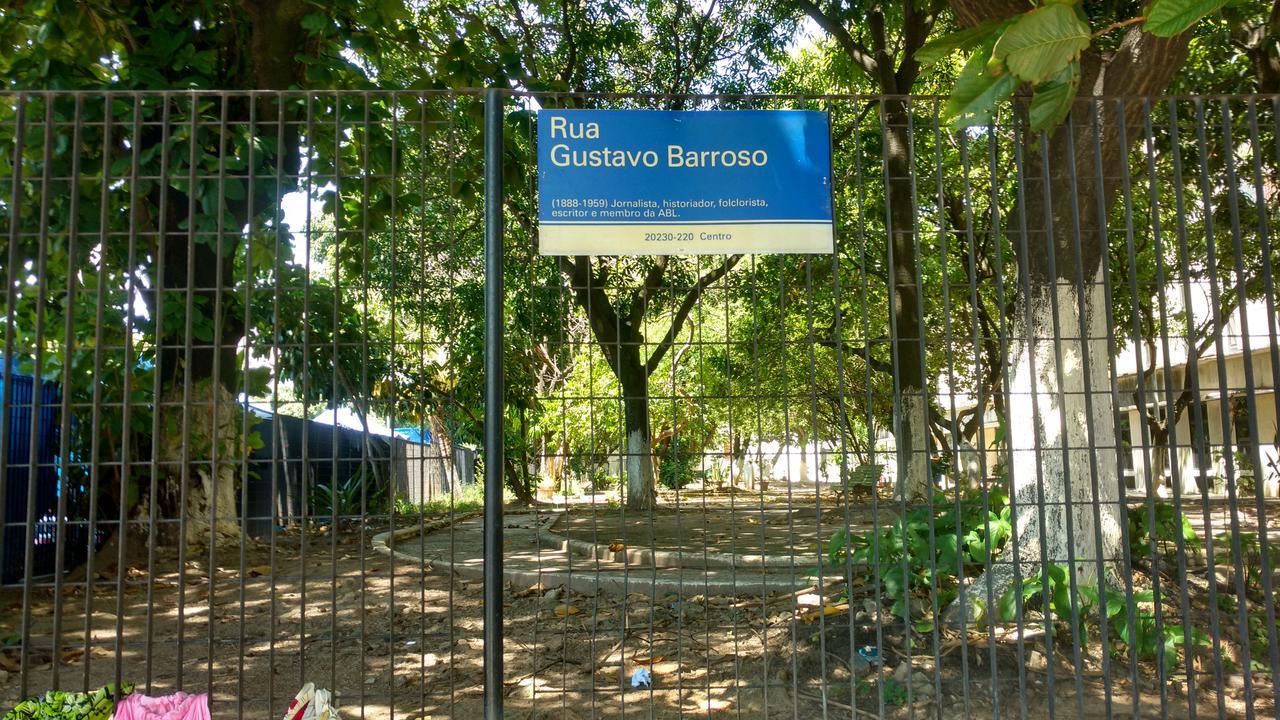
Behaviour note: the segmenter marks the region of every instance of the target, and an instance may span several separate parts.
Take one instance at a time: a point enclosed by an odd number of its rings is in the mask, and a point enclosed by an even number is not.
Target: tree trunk
[[[1159,489],[1165,485],[1165,474],[1169,467],[1170,448],[1169,443],[1171,435],[1169,421],[1161,422],[1153,431],[1151,436],[1153,448],[1151,458],[1151,482],[1152,486],[1149,492],[1158,494]]]
[[[225,252],[220,259],[215,249],[206,242],[191,242],[184,232],[170,232],[163,246],[164,266],[162,284],[166,305],[175,304],[185,309],[173,316],[184,320],[176,324],[166,317],[164,347],[160,363],[166,385],[181,386],[186,372],[194,384],[213,377],[216,367],[220,384],[228,390],[239,391],[236,345],[244,335],[243,312],[240,301],[227,287],[234,281],[234,253]],[[215,308],[220,312],[222,337],[215,343],[195,336],[199,331],[193,327],[192,337],[187,337],[185,323],[189,288],[191,310],[197,318],[206,318],[211,325],[215,322]],[[186,222],[185,203],[181,209],[171,202],[170,228],[175,228]],[[227,235],[240,233],[228,229]]]
[[[1009,430],[1016,550],[1012,543],[971,592],[985,603],[987,597],[998,598],[1016,579],[1038,574],[1043,562],[1072,567],[1078,585],[1099,585],[1099,559],[1108,570],[1121,558],[1121,525],[1125,516],[1119,495],[1120,480],[1114,452],[1115,436],[1106,339],[1105,297],[1100,272],[1084,291],[1085,318],[1079,316],[1080,289],[1070,282],[1032,288],[1023,317],[1026,325],[1016,348],[1012,373]],[[1092,469],[1096,466],[1096,496]],[[1057,324],[1053,304],[1056,298]]]
[[[1045,146],[1040,135],[1026,131],[1021,137],[1019,178],[1025,189],[1008,228],[1019,263],[1021,294],[1016,314],[1019,338],[1008,396],[1008,428],[1012,457],[1010,484],[1016,506],[1016,551],[1012,545],[970,589],[969,598],[987,604],[1008,588],[1015,575],[1031,576],[1046,562],[1071,566],[1077,583],[1099,583],[1098,559],[1106,572],[1123,554],[1120,541],[1124,512],[1118,500],[1120,485],[1109,372],[1107,311],[1103,267],[1109,256],[1108,234],[1098,223],[1117,196],[1129,146],[1142,137],[1142,102],[1116,100],[1163,93],[1186,58],[1191,31],[1170,39],[1153,36],[1134,26],[1112,53],[1084,52],[1081,59],[1080,95],[1105,97],[1073,106],[1067,122],[1051,133]],[[962,27],[1007,17],[1032,7],[1024,0],[953,0],[949,3]],[[957,602],[948,612],[954,621],[962,604]],[[1027,107],[1017,108],[1025,128]],[[1090,393],[1085,395],[1086,358]]]
[[[655,499],[653,458],[651,448],[648,400],[648,379],[643,368],[637,363],[629,363],[624,360],[619,365],[619,379],[624,395],[624,464],[626,480],[626,506],[630,509],[646,510],[652,507]]]
[[[537,502],[532,490],[527,474],[516,461],[507,457],[504,461],[504,470],[507,477],[507,483],[511,488],[517,500],[522,504],[532,506]]]
[[[439,410],[428,415],[426,423],[431,439],[428,461],[434,460],[441,482],[442,488],[455,498],[460,492],[459,479],[456,466],[453,445],[446,432],[444,422]],[[420,502],[435,499],[434,487],[429,483],[423,492],[418,493]]]
[[[888,103],[884,120],[888,210],[891,234],[889,278],[893,318],[893,351],[895,355],[895,390],[894,425],[898,494],[909,499],[927,498],[931,482],[929,463],[928,432],[928,397],[925,382],[926,373],[922,352],[922,308],[918,287],[914,208],[906,108],[897,103]]]
[[[731,473],[730,484],[750,487],[750,483],[745,482],[746,460],[748,445],[747,439],[738,433],[734,433],[731,442],[730,475]]]
[[[807,448],[809,440],[806,429],[802,427],[798,432],[798,440],[800,453],[798,473],[798,477],[795,481],[803,484],[808,482],[809,478],[809,466]]]
[[[161,435],[158,439],[157,461],[165,470],[159,498],[151,498],[149,502],[161,502],[162,517],[185,518],[185,537],[175,539],[191,545],[223,544],[240,541],[240,528],[237,518],[239,497],[236,488],[241,459],[248,450],[241,427],[243,409],[229,392],[206,381],[192,385],[189,408],[183,405],[183,388],[175,388],[165,397]],[[183,476],[184,458],[188,462],[185,480]]]

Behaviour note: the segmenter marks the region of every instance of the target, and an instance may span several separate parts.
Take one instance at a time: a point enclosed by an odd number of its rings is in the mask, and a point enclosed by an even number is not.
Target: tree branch
[[[821,337],[814,340],[817,345],[831,349],[840,349],[846,357],[862,359],[870,365],[876,371],[891,375],[894,370],[892,363],[878,358],[871,354],[866,344],[855,345],[846,341],[841,341],[831,337]]]
[[[598,278],[592,276],[590,258],[580,255],[575,261],[568,257],[560,256],[557,262],[570,283],[570,288],[576,303],[587,317],[592,333],[610,365],[616,370],[618,366],[619,319],[603,287],[604,283]]]
[[[653,372],[669,350],[681,328],[697,301],[706,288],[726,275],[741,259],[743,255],[734,255],[725,259],[717,269],[701,277],[695,285],[689,291],[674,315],[670,327],[645,364],[645,371],[647,375]]]
[[[878,78],[878,68],[870,50],[856,41],[846,28],[819,7],[811,0],[795,0],[796,4],[840,45],[846,54],[860,70],[866,73],[868,77],[874,80]]]
[[[561,4],[562,32],[564,40],[568,47],[564,70],[562,74],[562,79],[568,87],[573,87],[573,77],[577,62],[577,46],[569,17],[569,5],[568,0],[562,0]]]
[[[630,306],[629,323],[634,328],[639,328],[654,292],[660,287],[669,263],[669,256],[660,256],[646,275],[642,285],[636,290]]]

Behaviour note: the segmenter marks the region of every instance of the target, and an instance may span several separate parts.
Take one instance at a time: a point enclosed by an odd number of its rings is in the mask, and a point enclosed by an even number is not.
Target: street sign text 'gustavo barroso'
[[[541,110],[538,115],[539,247],[543,255],[648,255],[754,253],[828,253],[834,251],[829,124],[827,113],[789,110],[693,111],[604,110]]]

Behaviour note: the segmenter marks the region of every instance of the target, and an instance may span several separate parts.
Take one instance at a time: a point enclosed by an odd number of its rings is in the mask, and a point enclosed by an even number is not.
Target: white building
[[[1229,466],[1241,485],[1262,486],[1265,496],[1280,496],[1280,428],[1274,368],[1280,361],[1280,317],[1268,313],[1265,303],[1255,300],[1231,315],[1218,341],[1211,341],[1194,364],[1188,365],[1189,346],[1181,313],[1183,292],[1179,285],[1166,294],[1167,337],[1157,337],[1139,347],[1127,342],[1114,359],[1119,421],[1116,434],[1128,492],[1143,495],[1153,486],[1159,495],[1169,494],[1176,479],[1183,494],[1225,493]],[[998,417],[988,408],[985,414],[981,440],[988,476],[1002,462],[998,442]],[[1191,286],[1192,317],[1199,326],[1211,317],[1208,286]],[[1185,389],[1190,399],[1163,443],[1157,435],[1157,429]],[[972,408],[975,399],[956,393],[954,399],[957,410]],[[939,394],[939,406],[949,410],[953,399],[944,388]],[[1098,462],[1115,461],[1115,448],[1099,451]],[[1156,418],[1154,427],[1142,418]]]

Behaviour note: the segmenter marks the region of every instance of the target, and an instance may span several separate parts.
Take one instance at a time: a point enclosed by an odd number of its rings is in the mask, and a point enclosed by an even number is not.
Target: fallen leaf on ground
[[[822,617],[840,614],[849,610],[849,603],[841,603],[836,605],[827,605],[820,608],[800,614],[800,618],[802,622],[812,622]]]
[[[578,614],[582,611],[574,606],[566,604],[562,604],[555,607],[555,615],[558,617],[564,617]]]

